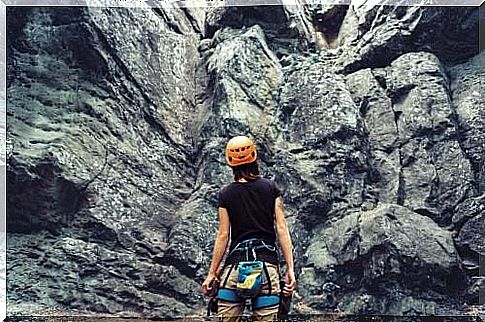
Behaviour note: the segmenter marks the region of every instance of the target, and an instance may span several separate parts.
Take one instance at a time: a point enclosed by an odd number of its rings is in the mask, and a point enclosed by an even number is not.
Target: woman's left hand
[[[203,282],[202,287],[202,291],[204,295],[208,296],[212,296],[214,291],[214,283],[211,282],[215,281],[216,283],[219,282],[219,281],[215,273],[209,273],[205,281]]]

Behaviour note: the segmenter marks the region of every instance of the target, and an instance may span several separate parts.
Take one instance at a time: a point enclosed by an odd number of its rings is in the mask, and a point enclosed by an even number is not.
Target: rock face
[[[8,201],[9,249],[14,250],[37,238],[38,250],[17,256],[19,260],[34,268],[28,273],[38,276],[39,286],[33,285],[24,276],[12,277],[7,288],[16,292],[24,302],[112,313],[125,311],[158,316],[177,316],[189,313],[202,299],[191,270],[186,271],[186,265],[171,261],[167,240],[178,209],[191,196],[194,186],[193,146],[190,142],[189,122],[195,112],[195,73],[197,62],[197,36],[190,30],[183,34],[189,22],[175,22],[149,8],[135,12],[123,9],[94,8],[88,9],[65,8],[52,10],[34,9],[9,12],[11,21],[26,20],[13,39],[11,61],[12,66],[25,65],[9,82],[8,134],[12,142],[12,151],[8,163]],[[181,24],[179,32],[172,30],[174,22]],[[47,232],[56,238],[40,238]],[[14,269],[16,261],[12,261],[9,268]],[[175,286],[167,288],[164,281]],[[27,264],[36,260],[36,265]]]
[[[330,310],[336,305],[340,305],[343,311],[378,314],[387,309],[399,315],[408,315],[420,307],[430,314],[446,312],[451,308],[446,296],[459,292],[464,276],[460,272],[451,234],[442,230],[431,218],[417,214],[399,205],[381,204],[371,211],[350,213],[341,219],[335,221],[317,231],[304,255],[305,264],[301,276],[302,282],[311,286],[302,290],[304,297],[309,299],[309,305],[322,310]],[[324,279],[325,283],[320,287],[317,280]]]
[[[8,8],[7,205],[8,244],[7,283],[9,313],[34,314],[50,308],[62,311],[165,318],[204,313],[204,301],[199,289],[209,266],[217,224],[217,191],[233,178],[223,159],[224,145],[231,136],[249,133],[257,143],[263,175],[276,180],[282,189],[295,250],[298,285],[294,310],[301,313],[339,311],[362,314],[459,314],[478,303],[478,292],[484,281],[478,275],[479,256],[485,253],[483,241],[485,116],[482,107],[484,99],[479,87],[484,57],[472,36],[478,34],[478,8],[362,6],[282,6],[266,7],[174,8]]]

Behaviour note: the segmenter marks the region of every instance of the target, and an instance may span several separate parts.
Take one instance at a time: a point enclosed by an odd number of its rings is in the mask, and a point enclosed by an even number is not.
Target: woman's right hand
[[[287,272],[286,277],[285,285],[283,291],[283,296],[287,297],[291,295],[296,288],[296,280],[293,269]]]
[[[209,273],[205,281],[203,282],[202,287],[202,291],[204,295],[208,296],[212,296],[214,291],[214,284],[218,282],[220,282],[219,281],[215,273]],[[212,282],[215,281],[215,283]]]

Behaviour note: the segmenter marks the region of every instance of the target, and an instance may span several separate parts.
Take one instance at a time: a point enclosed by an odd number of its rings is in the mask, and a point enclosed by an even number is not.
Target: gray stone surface
[[[295,297],[294,312],[315,313],[337,310],[351,314],[468,314],[478,301],[478,292],[484,281],[477,276],[478,255],[483,253],[483,95],[479,89],[483,68],[483,54],[478,55],[474,36],[478,31],[474,8],[364,6],[302,6],[199,8],[166,9],[162,8],[9,8],[7,147],[8,264],[7,269],[8,306],[11,314],[46,314],[51,311],[163,318],[204,314],[205,302],[199,290],[208,268],[217,227],[217,191],[233,178],[223,159],[224,145],[232,135],[249,134],[256,140],[263,175],[276,180],[282,189],[291,233],[294,242],[298,287]]]
[[[358,5],[349,6],[348,18],[358,23],[344,24],[341,33],[347,35],[341,60],[346,72],[351,72],[364,68],[384,67],[402,54],[417,51],[424,51],[434,53],[441,60],[448,62],[461,62],[478,53],[478,42],[468,40],[478,36],[478,31],[476,27],[479,11],[479,7],[432,7],[381,5],[377,6],[370,2],[366,1]],[[463,37],[464,33],[472,38]],[[345,28],[353,28],[346,31]]]
[[[305,261],[302,278],[313,280],[313,287],[306,288],[301,291],[314,306],[327,311],[337,304],[343,312],[350,311],[361,313],[377,313],[388,307],[387,313],[393,315],[406,315],[413,311],[418,314],[440,314],[452,309],[448,302],[443,302],[449,294],[453,294],[461,287],[460,280],[465,277],[459,273],[457,253],[454,248],[450,232],[441,228],[428,217],[417,214],[399,205],[381,204],[374,209],[366,212],[350,213],[343,218],[335,221],[316,232],[305,254]]]
[[[480,192],[484,191],[485,160],[484,157],[485,153],[484,149],[485,145],[485,113],[483,107],[485,100],[482,88],[485,74],[485,54],[482,50],[480,54],[471,59],[467,63],[456,65],[449,69],[453,104],[460,130],[460,143],[465,154],[470,161],[475,179],[476,189]]]

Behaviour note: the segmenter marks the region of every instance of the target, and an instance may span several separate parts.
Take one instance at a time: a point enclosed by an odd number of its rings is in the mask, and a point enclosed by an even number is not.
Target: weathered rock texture
[[[38,313],[45,309],[161,318],[203,313],[204,301],[199,289],[207,271],[217,226],[217,191],[233,178],[223,159],[223,147],[231,135],[249,134],[257,141],[263,174],[277,181],[282,188],[295,249],[298,286],[294,310],[304,313],[339,311],[362,314],[459,314],[476,304],[483,281],[478,275],[479,254],[483,255],[485,119],[480,81],[484,73],[484,54],[478,52],[478,8],[364,6],[298,6],[193,8],[8,8],[8,158],[7,162],[8,244],[8,306],[11,313]]]

